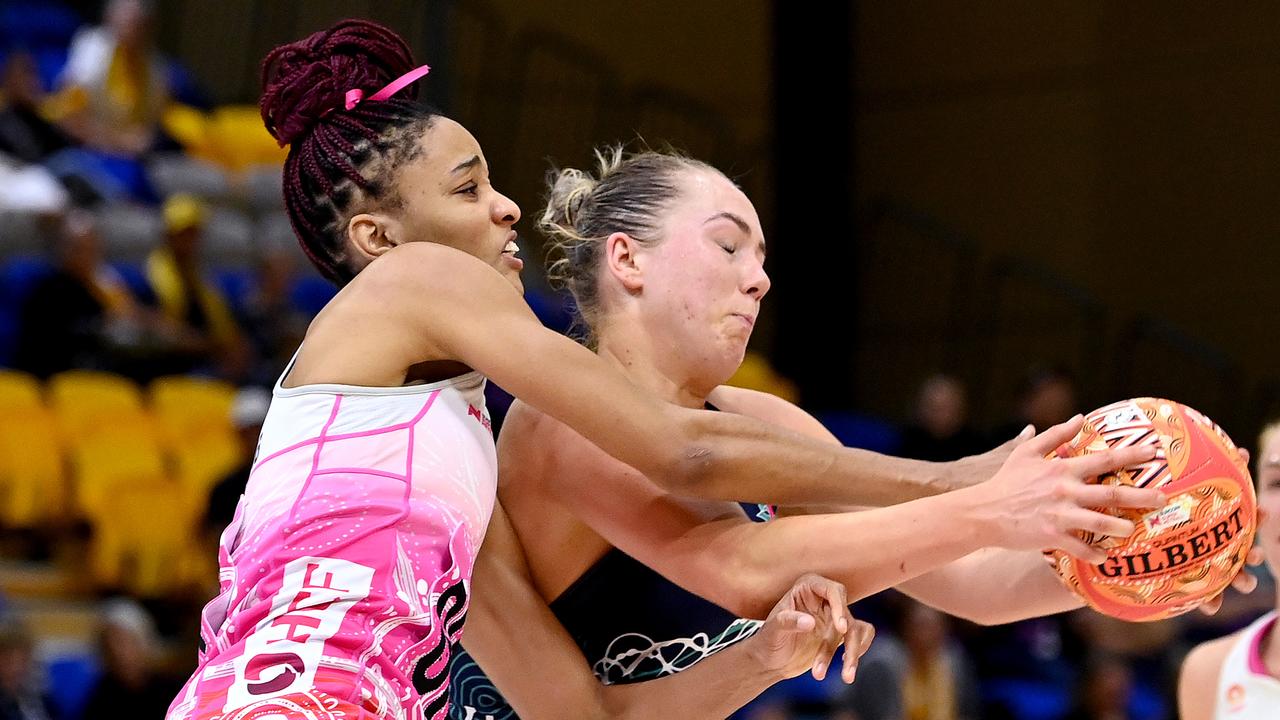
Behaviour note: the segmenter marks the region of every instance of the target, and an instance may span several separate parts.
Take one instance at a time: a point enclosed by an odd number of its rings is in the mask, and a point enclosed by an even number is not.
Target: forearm
[[[680,540],[692,547],[716,547],[725,559],[724,567],[736,577],[722,577],[719,584],[737,585],[734,611],[759,618],[799,573],[810,572],[828,577],[844,585],[851,601],[879,592],[957,560],[991,542],[990,532],[980,514],[980,499],[968,490],[889,507],[853,513],[780,518],[768,523],[709,523],[693,530]]]
[[[606,718],[624,720],[650,720],[654,718],[680,718],[716,720],[728,717],[773,684],[785,678],[765,670],[759,660],[752,656],[752,646],[756,639],[752,638],[727,648],[681,672],[660,679],[634,684],[605,686],[603,692]]]
[[[695,497],[798,505],[833,504],[884,506],[955,490],[950,465],[898,458],[832,444],[731,413],[698,413],[690,421],[692,437],[688,440],[687,465],[674,479],[650,475],[653,480],[675,494]]]
[[[548,610],[526,595],[502,595],[490,579],[481,590],[489,594],[475,596],[462,643],[522,719],[535,720],[571,717],[585,720],[644,719],[657,717],[717,719],[727,717],[782,677],[752,655],[757,638],[750,638],[718,653],[675,675],[639,684],[604,686],[592,675],[588,662]]]
[[[900,584],[897,589],[925,604],[947,613],[982,625],[995,625],[1072,610],[1083,606],[1083,602],[1065,587],[1048,563],[1039,553],[998,548],[984,548],[940,568]]]
[[[672,677],[631,686],[605,687],[594,677],[587,660],[532,585],[522,547],[500,503],[495,507],[489,530],[474,569],[469,615],[462,644],[522,719],[527,720],[573,718],[587,719],[660,717],[664,709],[669,717],[724,718],[782,677],[751,654],[760,641],[754,636]]]

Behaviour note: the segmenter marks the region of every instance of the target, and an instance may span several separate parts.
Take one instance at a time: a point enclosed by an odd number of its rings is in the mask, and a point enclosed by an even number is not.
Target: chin
[[[516,290],[522,294],[524,293],[524,288],[522,280],[519,274],[511,273],[505,276],[506,278]]]

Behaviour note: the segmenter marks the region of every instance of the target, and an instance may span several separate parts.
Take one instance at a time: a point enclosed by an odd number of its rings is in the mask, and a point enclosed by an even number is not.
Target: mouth
[[[514,256],[520,249],[517,243],[518,236],[515,231],[511,231],[508,236],[507,242],[502,252],[503,255],[507,255]]]
[[[745,323],[747,328],[750,329],[754,327],[755,319],[756,317],[740,313],[733,313],[732,316],[739,318]]]
[[[513,231],[508,235],[508,239],[501,254],[503,261],[510,267],[517,271],[521,270],[524,264],[522,260],[516,255],[520,249],[517,243],[517,233]]]

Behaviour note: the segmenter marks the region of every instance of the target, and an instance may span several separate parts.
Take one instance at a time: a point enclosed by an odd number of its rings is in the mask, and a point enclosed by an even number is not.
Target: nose
[[[767,273],[764,269],[763,262],[758,262],[753,264],[752,268],[745,277],[745,283],[744,292],[757,301],[760,301],[767,293],[771,286],[771,281]]]
[[[513,225],[518,222],[522,215],[519,207],[512,199],[497,191],[497,196],[491,208],[494,222],[503,225]]]

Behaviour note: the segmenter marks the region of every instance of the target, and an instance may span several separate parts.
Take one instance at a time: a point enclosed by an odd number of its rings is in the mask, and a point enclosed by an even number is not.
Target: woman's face
[[[718,172],[691,169],[682,173],[677,182],[680,192],[662,222],[659,243],[638,250],[636,260],[643,286],[637,297],[643,324],[653,337],[665,339],[675,357],[682,357],[704,370],[728,378],[740,365],[770,281],[764,269],[765,243],[756,209],[739,188]]]
[[[421,135],[419,153],[401,165],[397,179],[397,189],[401,205],[387,231],[389,238],[396,243],[422,241],[434,242],[461,250],[492,266],[519,290],[523,290],[520,275],[523,263],[517,256],[516,233],[512,227],[521,217],[520,209],[513,201],[496,190],[490,182],[488,167],[478,141],[456,121],[440,117]]]
[[[1267,445],[1260,449],[1260,458],[1258,463],[1257,496],[1261,518],[1257,533],[1258,542],[1266,554],[1267,560],[1274,574],[1280,575],[1280,433],[1272,433]]]

